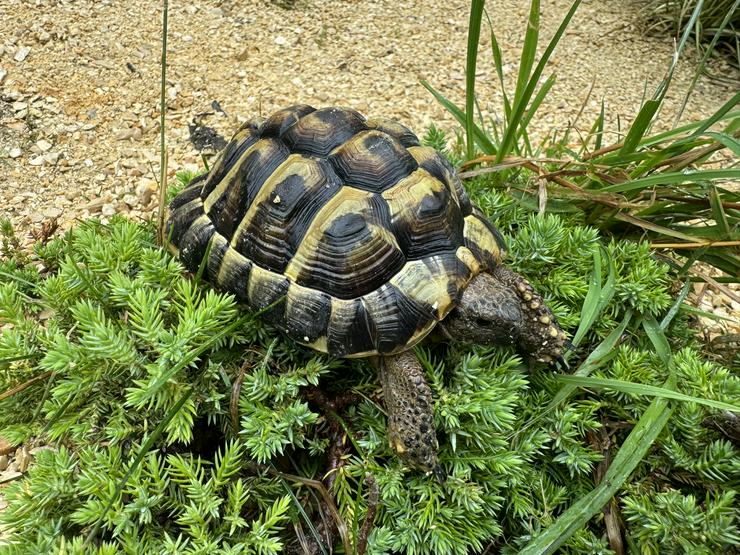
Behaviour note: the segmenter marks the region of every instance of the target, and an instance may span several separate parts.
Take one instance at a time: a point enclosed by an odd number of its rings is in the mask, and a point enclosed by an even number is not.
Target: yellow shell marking
[[[464,246],[462,246],[457,249],[456,254],[457,258],[470,270],[471,274],[471,278],[479,274],[481,269],[480,264],[478,260],[470,250],[470,249]]]
[[[344,187],[333,197],[324,206],[316,215],[304,238],[284,272],[291,281],[296,282],[299,275],[306,266],[309,260],[315,257],[315,253],[319,250],[324,233],[331,225],[337,216],[353,212],[362,213],[369,209],[371,204],[372,193],[349,187]],[[368,227],[376,236],[400,251],[397,241],[390,231],[383,227],[367,222]],[[361,266],[366,254],[360,250],[351,253],[358,258],[351,263]]]
[[[204,210],[206,213],[210,212],[211,208],[223,195],[232,185],[238,174],[241,170],[242,165],[245,159],[254,151],[265,147],[266,139],[261,139],[245,150],[237,161],[233,162],[230,170],[221,180],[214,190],[208,196],[204,201]]]
[[[465,239],[473,244],[484,253],[490,253],[498,264],[502,261],[502,254],[498,244],[494,236],[482,221],[474,215],[470,215],[464,218],[464,233]]]
[[[321,171],[316,162],[299,154],[291,154],[284,162],[283,161],[263,184],[235,231],[231,240],[231,245],[235,246],[239,240],[243,230],[253,223],[255,215],[261,207],[263,203],[271,202],[278,205],[281,201],[280,196],[276,196],[270,201],[270,197],[273,193],[276,185],[291,175],[298,175],[304,178],[305,183],[313,183],[317,175],[322,176]]]
[[[401,270],[389,282],[396,287],[404,294],[416,301],[430,306],[434,309],[437,320],[442,320],[453,307],[453,301],[448,292],[448,285],[450,277],[441,263],[435,263],[435,257],[407,262]]]

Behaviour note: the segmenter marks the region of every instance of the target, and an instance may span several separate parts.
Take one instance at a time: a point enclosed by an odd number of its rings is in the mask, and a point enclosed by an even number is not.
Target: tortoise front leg
[[[434,473],[438,480],[444,481],[444,473],[438,463],[437,456],[438,444],[434,425],[432,393],[425,379],[423,369],[413,352],[407,351],[400,354],[378,358],[379,371],[388,417],[388,435],[390,445],[405,462],[424,471]]]

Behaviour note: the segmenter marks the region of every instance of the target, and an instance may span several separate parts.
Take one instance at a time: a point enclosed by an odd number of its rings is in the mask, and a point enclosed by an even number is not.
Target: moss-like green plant
[[[182,274],[180,265],[155,245],[153,227],[115,219],[109,226],[90,221],[44,248],[53,271],[40,276],[35,265],[5,260],[0,279],[0,388],[15,391],[1,402],[0,433],[15,443],[35,438],[49,442],[26,477],[4,491],[10,505],[3,515],[8,553],[29,553],[64,550],[82,553],[280,553],[297,547],[298,536],[317,544],[330,528],[333,543],[352,551],[367,534],[367,553],[462,554],[498,547],[512,553],[536,537],[573,503],[593,489],[598,470],[645,411],[651,400],[611,391],[571,395],[548,407],[562,387],[550,368],[526,369],[512,350],[437,344],[417,349],[435,398],[441,462],[450,476],[444,484],[403,467],[387,446],[385,416],[373,367],[364,362],[334,360],[300,348],[236,304],[234,299]],[[632,314],[662,316],[668,306],[669,271],[638,244],[604,240],[575,215],[534,217],[489,188],[473,186],[474,198],[500,224],[509,245],[511,264],[537,282],[570,332],[580,325],[588,299],[594,258],[598,252],[611,261],[614,291],[569,360],[574,369],[623,321],[629,322],[621,346],[595,365],[595,376],[661,386],[669,372]],[[697,510],[715,514],[716,491],[734,491],[740,456],[720,432],[704,423],[716,411],[705,405],[677,403],[671,420],[626,487],[627,539],[647,549],[657,540],[629,524],[656,517],[645,489],[678,488],[695,497]],[[737,403],[738,377],[702,359],[686,334],[688,315],[680,310],[671,323],[679,391],[697,397]],[[706,517],[683,529],[676,545],[694,546],[703,532],[722,548],[736,544],[737,514],[725,503],[720,515],[726,533],[716,534],[717,519]],[[603,524],[598,517],[564,543],[566,553],[608,552]]]

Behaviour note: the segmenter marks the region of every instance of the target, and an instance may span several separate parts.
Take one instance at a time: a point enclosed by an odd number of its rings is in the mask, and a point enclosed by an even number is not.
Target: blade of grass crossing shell
[[[602,388],[638,396],[649,396],[686,402],[696,403],[713,408],[733,412],[740,412],[740,406],[709,399],[701,398],[680,393],[666,388],[636,383],[620,380],[589,377],[577,376],[558,376],[558,380],[564,383],[575,385],[579,387],[590,388]]]
[[[500,163],[506,155],[510,153],[517,134],[517,126],[521,119],[526,109],[529,100],[532,96],[547,63],[549,59],[580,4],[582,0],[575,0],[551,40],[548,44],[535,68],[532,72],[526,86],[523,90],[520,98],[514,100],[511,117],[509,121],[497,153],[496,163]]]
[[[458,107],[435,89],[426,81],[422,79],[421,83],[447,111],[451,113],[463,128],[466,124],[466,119],[465,112]],[[483,131],[475,124],[473,129],[475,140],[482,151],[486,154],[492,155],[496,153],[497,149]]]
[[[518,555],[548,555],[553,553],[577,531],[585,526],[592,517],[602,510],[608,501],[615,495],[647,453],[652,444],[661,432],[671,416],[672,410],[664,399],[656,398],[647,409],[621,447],[599,485],[590,492],[583,496],[555,520],[553,524],[520,551]]]
[[[475,82],[478,45],[480,37],[480,30],[485,0],[472,0],[471,5],[468,33],[466,73],[466,111],[465,115],[466,145],[467,158],[470,160],[475,157],[475,143],[474,132]]]

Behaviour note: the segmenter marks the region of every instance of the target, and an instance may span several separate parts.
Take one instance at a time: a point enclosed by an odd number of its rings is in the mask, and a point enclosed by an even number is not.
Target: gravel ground
[[[411,0],[273,0],[172,2],[170,13],[167,131],[170,175],[181,168],[198,169],[201,156],[189,141],[189,125],[195,118],[229,137],[239,121],[294,103],[349,105],[368,115],[395,117],[421,133],[432,122],[448,130],[456,128],[451,118],[418,82],[425,78],[456,103],[463,103],[468,0],[429,1],[421,5]],[[161,12],[151,0],[0,0],[0,203],[25,240],[54,218],[62,231],[88,215],[107,217],[118,212],[137,218],[150,218],[154,210],[158,154],[158,114]],[[617,129],[617,115],[623,125],[634,117],[646,89],[650,95],[667,69],[673,50],[673,40],[640,36],[640,16],[632,3],[610,0],[585,0],[555,53],[550,67],[559,79],[541,109],[534,131],[541,136],[572,123],[594,84],[578,125],[588,130],[604,97],[611,129]],[[513,83],[529,4],[520,0],[500,0],[487,5],[507,62],[506,73]],[[702,78],[682,119],[691,121],[709,115],[732,95],[740,77],[730,66],[716,60],[710,71],[730,78],[725,84]],[[501,99],[490,55],[490,40],[483,36],[477,84],[483,113],[496,118]],[[670,123],[693,75],[695,55],[690,50],[676,73],[663,114]],[[542,12],[542,42],[549,40],[570,4],[570,0],[544,0]],[[214,100],[225,112],[213,112]]]

